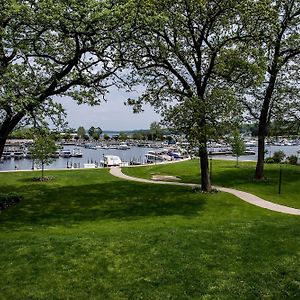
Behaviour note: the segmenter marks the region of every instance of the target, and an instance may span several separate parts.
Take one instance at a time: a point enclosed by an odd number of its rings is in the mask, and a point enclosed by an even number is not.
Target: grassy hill
[[[35,172],[0,173],[0,192],[14,191],[23,195],[24,199],[20,204],[0,213],[0,299],[253,299],[257,298],[278,299],[300,299],[300,218],[272,212],[253,206],[225,193],[202,194],[185,187],[163,186],[136,183],[120,180],[109,175],[108,170],[64,171],[49,171],[46,175],[55,176],[55,180],[45,183],[31,182]]]

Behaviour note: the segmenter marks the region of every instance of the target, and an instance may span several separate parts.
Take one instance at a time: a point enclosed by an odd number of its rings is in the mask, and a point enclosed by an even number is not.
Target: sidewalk
[[[300,215],[300,209],[297,209],[277,204],[267,201],[261,198],[249,193],[229,188],[215,186],[213,187],[219,191],[229,193],[235,196],[244,201],[256,206],[273,211],[293,215]],[[200,185],[187,183],[172,182],[158,181],[149,180],[140,178],[133,177],[126,175],[122,172],[121,168],[117,167],[110,168],[110,174],[116,177],[127,180],[132,181],[146,183],[155,184],[172,185],[181,186],[200,187]]]

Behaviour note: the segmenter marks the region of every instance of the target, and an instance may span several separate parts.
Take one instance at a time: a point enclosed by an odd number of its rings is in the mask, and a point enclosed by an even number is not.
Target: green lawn
[[[282,185],[281,194],[278,194],[279,172],[280,165],[270,164],[265,164],[266,172],[265,170],[266,181],[260,182],[253,180],[255,167],[255,162],[240,162],[240,168],[235,168],[235,161],[217,160],[213,160],[212,165],[212,184],[219,186],[232,187],[244,191],[250,192],[267,200],[292,207],[300,208],[300,166],[285,165],[281,165],[282,171]],[[151,179],[152,175],[158,174],[165,175],[174,175],[180,177],[182,182],[200,183],[199,162],[197,159],[174,164],[158,165],[153,165],[145,167],[133,168],[123,168],[123,173],[133,176]]]
[[[300,218],[272,212],[253,206],[225,193],[201,194],[190,188],[143,184],[124,181],[110,176],[107,170],[88,170],[84,171],[60,171],[46,173],[56,177],[55,181],[45,183],[31,182],[32,173],[0,173],[0,192],[15,191],[24,195],[24,201],[0,214],[0,299],[188,299],[300,299]]]

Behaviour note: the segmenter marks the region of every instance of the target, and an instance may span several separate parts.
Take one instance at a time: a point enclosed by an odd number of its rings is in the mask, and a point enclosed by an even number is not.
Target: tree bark
[[[209,173],[209,163],[207,150],[206,143],[205,146],[201,146],[199,149],[200,164],[201,178],[201,190],[205,192],[209,192],[212,190],[211,185]]]
[[[268,136],[268,131],[270,116],[270,111],[271,107],[270,106],[273,93],[277,76],[276,68],[274,66],[274,71],[271,75],[269,83],[267,89],[259,119],[258,138],[258,156],[255,174],[255,179],[260,180],[264,178],[264,166],[265,146],[265,141],[267,134]]]
[[[20,122],[24,115],[21,113],[19,113],[12,117],[7,117],[4,121],[0,127],[0,158],[1,158],[3,153],[6,141],[9,135],[13,130],[19,122]]]
[[[266,128],[263,128],[267,125],[263,126],[264,125],[260,123],[259,125],[258,138],[258,155],[255,174],[255,179],[260,180],[262,180],[264,177],[264,166],[265,148],[265,140],[266,134],[264,133],[266,130]]]

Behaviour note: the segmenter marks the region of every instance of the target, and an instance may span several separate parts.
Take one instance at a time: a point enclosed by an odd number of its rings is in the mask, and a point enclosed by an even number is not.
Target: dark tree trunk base
[[[209,163],[208,156],[206,148],[199,151],[200,162],[201,178],[201,190],[204,192],[211,192],[212,190],[210,179],[209,168]]]
[[[258,157],[256,166],[255,177],[256,180],[263,180],[264,178],[264,165],[265,147],[265,136],[263,135],[259,135],[258,142]]]

